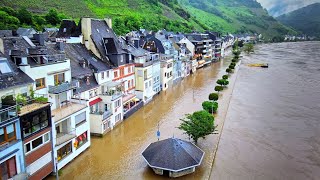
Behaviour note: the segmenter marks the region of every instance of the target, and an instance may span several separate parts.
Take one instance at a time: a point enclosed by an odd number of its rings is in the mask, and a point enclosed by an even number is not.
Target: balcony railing
[[[72,129],[69,129],[69,130],[58,133],[57,132],[56,139],[56,146],[58,146],[76,137],[76,131],[73,127]]]
[[[108,91],[104,93],[101,94],[104,96],[111,96],[112,97],[112,101],[113,100],[117,99],[122,96],[122,92],[118,91]]]
[[[6,106],[8,107],[4,106],[1,110],[0,108],[0,123],[11,120],[17,117],[17,106],[15,105],[13,106]]]

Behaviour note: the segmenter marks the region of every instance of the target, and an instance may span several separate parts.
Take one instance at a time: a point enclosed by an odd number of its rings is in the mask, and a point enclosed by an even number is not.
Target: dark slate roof
[[[66,83],[68,82],[64,83],[63,83],[57,86],[50,86],[49,84],[49,91],[47,91],[51,94],[60,94],[60,93],[76,88],[70,83]]]
[[[106,57],[107,55],[116,54],[124,54],[126,53],[121,47],[120,41],[118,39],[116,35],[111,28],[109,28],[107,24],[104,20],[92,19],[91,22],[91,33],[92,31],[91,37],[95,45],[104,61],[108,61]]]
[[[160,54],[161,53],[165,53],[165,49],[161,41],[158,39],[153,35],[147,35],[145,39],[146,43],[149,42],[154,41],[157,48]],[[146,48],[145,46],[144,49]]]
[[[65,46],[65,50],[66,56],[70,59],[71,67],[71,71],[72,77],[77,77],[86,76],[90,74],[92,74],[92,70],[89,68],[93,68],[95,72],[99,72],[108,70],[111,68],[107,64],[103,62],[92,53],[91,52],[87,50],[85,46],[79,43],[73,43],[71,44],[66,44]],[[83,64],[81,63],[86,63],[86,65],[90,65],[84,68],[79,64]]]
[[[134,47],[130,45],[128,47],[128,51],[135,57],[139,57],[148,55],[147,54],[145,54],[149,52],[144,49],[139,47],[139,48]]]
[[[76,89],[75,93],[79,93],[87,91],[92,89],[95,88],[99,87],[99,85],[96,80],[94,76],[92,76],[94,75],[88,76],[88,79],[89,83],[87,83],[87,77],[86,77],[79,79],[75,80],[79,82],[79,87],[76,87]]]
[[[12,30],[0,30],[0,37],[9,37],[13,36],[13,34]]]
[[[178,171],[183,169],[192,167],[199,166],[204,156],[204,152],[196,146],[190,142],[185,141],[180,139],[172,138],[164,140],[155,142],[150,144],[147,148],[142,154],[145,159],[150,166],[156,168],[164,169],[174,171]]]
[[[11,60],[7,60],[8,64],[12,71],[12,73],[0,74],[0,90],[16,86],[20,86],[32,83],[34,82],[31,78],[19,69],[16,66]],[[6,58],[6,56],[0,52],[0,58]]]
[[[80,26],[77,26],[74,20],[63,20],[60,26],[57,36],[59,38],[63,37],[67,38],[72,37],[79,37],[81,34],[81,30]]]

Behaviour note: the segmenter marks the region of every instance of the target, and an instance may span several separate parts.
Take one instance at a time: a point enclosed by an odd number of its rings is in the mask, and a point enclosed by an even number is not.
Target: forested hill
[[[283,23],[294,28],[302,33],[313,36],[319,36],[320,38],[320,3],[316,3],[299,9],[284,15],[278,17],[277,19]]]
[[[41,20],[41,16],[46,14],[51,9],[55,9],[58,13],[59,18],[71,18],[78,19],[85,16],[100,18],[107,17],[112,17],[114,20],[114,30],[119,34],[123,34],[131,30],[142,28],[156,30],[165,28],[170,31],[175,31],[186,32],[194,30],[202,31],[205,30],[211,30],[226,33],[237,33],[252,32],[261,33],[269,37],[283,35],[293,31],[279,23],[264,10],[259,3],[254,0],[115,0],[53,0],[2,0],[0,6],[10,7],[16,9],[25,8],[34,15],[33,22],[25,23],[12,21],[17,25],[32,26],[40,28],[49,24],[44,17]],[[16,16],[7,12],[2,9],[0,16]]]

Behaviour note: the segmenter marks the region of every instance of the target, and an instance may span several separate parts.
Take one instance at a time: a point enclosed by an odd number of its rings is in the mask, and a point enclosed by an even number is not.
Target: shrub
[[[215,91],[219,92],[223,90],[223,87],[221,86],[216,86],[215,89]]]
[[[229,65],[231,65],[235,66],[237,64],[233,62]]]
[[[215,113],[217,111],[218,107],[218,103],[216,102],[204,101],[202,104],[203,109],[210,113]]]
[[[230,69],[234,69],[236,67],[232,65],[229,66]]]
[[[236,59],[232,59],[232,62],[235,63],[238,61]]]
[[[215,82],[221,86],[224,84],[224,80],[223,79],[219,79]]]
[[[222,78],[226,80],[230,77],[227,75],[223,75]]]
[[[228,68],[226,70],[227,73],[232,73],[232,69]]]
[[[213,93],[209,94],[209,100],[213,101],[217,101],[219,99],[219,95],[216,93]]]

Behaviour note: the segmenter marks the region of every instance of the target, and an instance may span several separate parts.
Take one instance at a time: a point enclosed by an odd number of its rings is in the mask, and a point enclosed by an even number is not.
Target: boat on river
[[[257,67],[268,68],[268,63],[258,63],[254,64],[248,64],[249,67]]]

